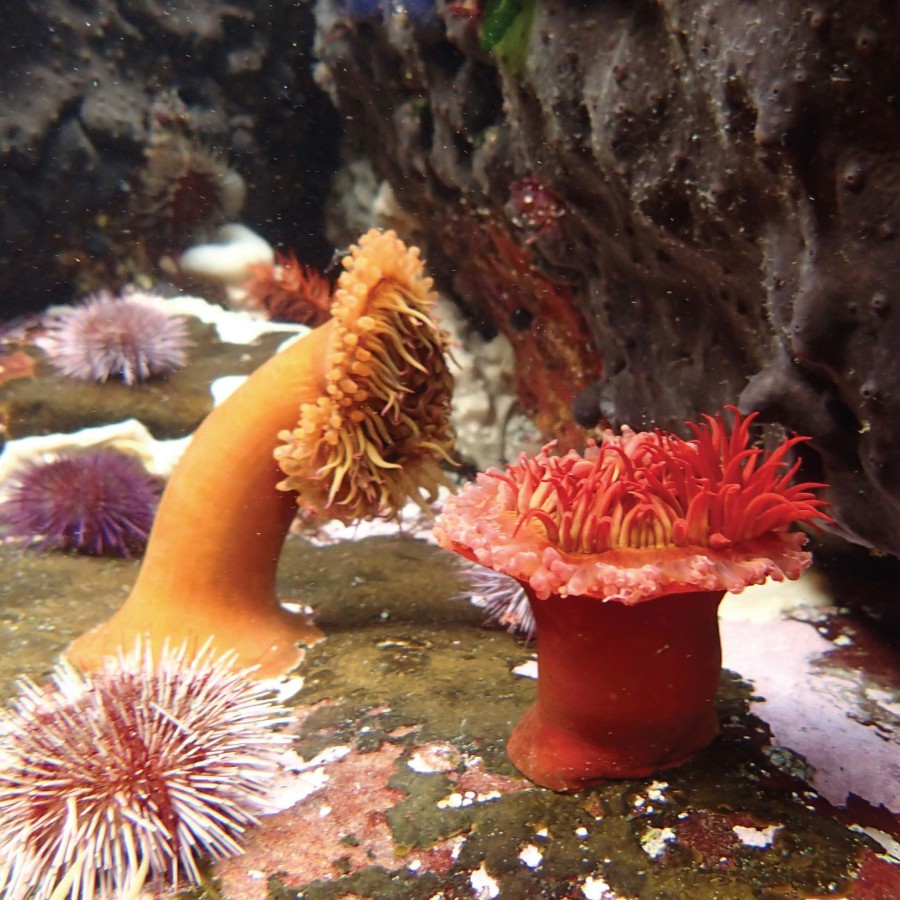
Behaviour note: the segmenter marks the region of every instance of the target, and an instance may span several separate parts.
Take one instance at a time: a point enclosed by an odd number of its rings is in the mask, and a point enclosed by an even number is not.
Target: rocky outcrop
[[[54,0],[47,3],[15,3],[5,11],[0,59],[0,315],[72,299],[73,294],[100,286],[111,287],[139,273],[156,273],[160,256],[176,251],[243,205],[243,218],[263,230],[272,242],[284,242],[313,259],[330,255],[322,236],[322,201],[336,156],[339,125],[332,107],[312,83],[308,51],[313,37],[310,7],[282,0],[261,6],[248,0],[155,2]]]
[[[900,363],[897,358],[900,174],[898,103],[900,23],[883,4],[848,2],[748,4],[713,0],[574,4],[569,2],[368,4],[321,0],[317,10],[320,74],[356,143],[390,182],[401,203],[420,217],[432,266],[484,328],[504,331],[517,347],[520,394],[548,422],[561,423],[573,402],[578,421],[678,427],[682,419],[731,401],[813,438],[804,454],[807,474],[827,480],[839,528],[854,541],[900,553]],[[504,21],[494,13],[500,5],[519,14]]]
[[[730,402],[812,437],[803,454],[807,476],[828,481],[839,529],[857,543],[900,554],[900,382],[896,231],[900,206],[899,23],[887,4],[838,0],[760,4],[707,0],[639,0],[629,3],[575,3],[558,0],[324,0],[302,3],[129,2],[56,0],[45,4],[14,4],[6,14],[0,81],[0,298],[4,315],[159,270],[159,261],[209,229],[245,194],[243,218],[273,242],[296,248],[308,262],[323,262],[331,252],[323,237],[325,196],[342,126],[350,149],[369,160],[407,213],[416,217],[431,269],[485,336],[502,331],[516,349],[516,394],[545,434],[578,443],[596,422],[668,427]]]

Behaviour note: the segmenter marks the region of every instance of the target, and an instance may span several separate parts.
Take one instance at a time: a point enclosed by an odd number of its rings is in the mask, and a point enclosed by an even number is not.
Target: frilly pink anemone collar
[[[663,594],[713,590],[741,591],[746,585],[797,577],[810,561],[803,532],[789,530],[792,524],[830,521],[812,490],[824,485],[792,482],[800,463],[787,464],[788,451],[807,438],[794,436],[770,452],[750,444],[751,415],[745,418],[730,407],[733,419],[730,429],[722,415],[705,416],[703,424],[688,423],[696,436],[690,441],[662,431],[636,433],[625,426],[618,436],[607,430],[600,444],[590,443],[583,454],[554,455],[551,443],[535,456],[522,455],[504,471],[489,469],[447,502],[434,530],[440,545],[527,584],[536,597],[583,595],[633,604]]]

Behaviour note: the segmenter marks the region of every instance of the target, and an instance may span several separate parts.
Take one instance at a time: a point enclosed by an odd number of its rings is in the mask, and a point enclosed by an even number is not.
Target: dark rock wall
[[[814,438],[805,453],[807,474],[828,480],[839,526],[854,539],[895,553],[900,551],[900,472],[896,421],[900,395],[895,284],[898,264],[900,25],[893,3],[821,2],[535,2],[523,63],[501,45],[488,52],[479,45],[481,3],[419,4],[416,15],[401,15],[393,4],[353,4],[324,0],[318,4],[317,53],[325,65],[325,82],[352,136],[427,230],[430,255],[444,283],[456,290],[474,318],[508,334],[521,349],[521,330],[552,332],[566,298],[580,314],[587,343],[569,380],[578,419],[679,427],[682,420],[730,401]],[[487,283],[484,268],[505,269],[511,241],[558,291],[539,291],[510,304],[516,286]],[[559,205],[548,227],[524,230],[511,207],[511,192],[521,178],[534,178]],[[533,353],[518,360],[526,379],[546,362]]]
[[[333,14],[340,4],[319,5],[320,36],[317,51],[329,70],[335,99],[357,138],[409,209],[420,214],[430,238],[429,256],[446,255],[443,270],[473,314],[516,339],[517,322],[467,275],[476,251],[495,252],[481,232],[503,233],[527,249],[532,263],[555,283],[572,286],[592,355],[602,360],[603,380],[595,401],[610,420],[678,427],[685,414],[736,399],[748,375],[764,363],[771,337],[760,270],[761,250],[750,229],[759,231],[768,190],[762,164],[750,153],[733,159],[712,99],[700,91],[662,9],[652,4],[573,4],[538,4],[527,65],[521,76],[506,71],[476,44],[478,21],[443,10],[441,19],[409,23],[400,40],[390,15],[352,22]],[[559,196],[564,212],[546,234],[522,236],[507,210],[511,186],[524,177],[535,177]],[[527,327],[552,329],[559,310],[537,300]],[[752,143],[752,133],[734,138]]]
[[[806,474],[828,481],[839,526],[856,541],[900,553],[898,298],[900,23],[891,2],[681,0],[522,0],[530,26],[510,29],[491,50],[481,46],[485,4],[479,0],[322,0],[317,2],[54,0],[7,5],[0,47],[0,311],[5,316],[158,270],[158,260],[207,231],[215,217],[178,230],[158,217],[165,185],[146,201],[155,109],[182,107],[184,139],[241,176],[248,187],[243,220],[315,263],[327,258],[322,209],[342,127],[350,147],[367,156],[423,230],[430,267],[485,332],[503,331],[516,347],[519,398],[546,434],[579,443],[581,426],[603,421],[671,427],[730,401],[814,438],[805,454]],[[330,96],[333,108],[314,84],[310,50],[315,29],[316,81]]]
[[[339,123],[332,107],[312,83],[308,52],[312,39],[312,14],[308,5],[284,0],[263,4],[248,1],[174,0],[167,2],[50,0],[42,3],[5,3],[0,49],[0,316],[72,298],[73,292],[115,283],[139,272],[153,273],[160,254],[179,250],[204,229],[175,229],[158,215],[160,205],[140,195],[146,184],[154,105],[179,106],[189,146],[240,175],[248,187],[243,219],[255,225],[273,241],[285,241],[310,258],[325,255],[322,221],[323,194],[335,162]],[[216,225],[214,216],[198,225]],[[167,185],[153,185],[163,195]]]

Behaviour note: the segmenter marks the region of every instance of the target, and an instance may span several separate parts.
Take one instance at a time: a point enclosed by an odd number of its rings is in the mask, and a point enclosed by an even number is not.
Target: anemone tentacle
[[[528,580],[541,596],[572,591],[567,579],[574,576],[581,590],[589,582],[604,599],[640,600],[636,585],[654,581],[661,590],[686,589],[689,571],[708,571],[728,563],[754,574],[754,579],[795,577],[809,561],[788,531],[792,524],[826,522],[825,502],[813,492],[823,486],[812,482],[793,483],[800,464],[788,454],[807,438],[793,436],[771,452],[751,443],[752,414],[744,418],[734,409],[729,428],[722,413],[691,425],[694,436],[690,441],[661,431],[636,433],[625,426],[618,436],[608,430],[600,444],[590,443],[583,454],[573,451],[557,456],[551,443],[534,456],[524,454],[504,471],[487,470],[458,497],[449,499],[435,533],[441,543],[508,574]]]

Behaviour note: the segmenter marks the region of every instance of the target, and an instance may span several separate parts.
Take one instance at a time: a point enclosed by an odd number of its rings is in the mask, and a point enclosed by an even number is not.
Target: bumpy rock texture
[[[677,427],[684,418],[740,398],[740,406],[814,438],[805,454],[808,474],[827,481],[840,529],[857,542],[900,553],[900,466],[898,460],[900,365],[892,348],[898,345],[898,253],[900,23],[886,4],[848,1],[762,4],[693,0],[623,3],[520,2],[521,17],[506,30],[491,20],[492,3],[380,4],[321,0],[317,13],[321,75],[354,139],[391,183],[402,205],[421,216],[431,262],[476,318],[510,336],[517,348],[520,394],[548,419],[565,420],[572,400],[577,420]],[[478,38],[488,24],[495,29],[490,52]]]
[[[502,330],[516,347],[518,398],[546,435],[582,443],[581,426],[603,421],[678,428],[683,420],[731,401],[814,438],[805,453],[807,476],[828,481],[838,527],[855,542],[900,554],[900,473],[897,426],[900,395],[896,235],[900,205],[900,23],[888,3],[848,0],[759,4],[711,0],[637,0],[631,3],[578,3],[559,0],[320,0],[316,3],[169,2],[55,0],[40,4],[12,4],[5,17],[0,65],[0,303],[5,314],[156,269],[158,260],[209,228],[223,210],[207,206],[209,159],[174,204],[166,191],[177,165],[162,166],[163,180],[147,175],[155,147],[189,145],[242,177],[248,188],[243,220],[321,263],[325,191],[339,154],[337,114],[313,84],[311,51],[315,26],[316,76],[342,118],[348,145],[370,161],[420,227],[430,267],[486,334]],[[496,6],[522,13],[511,23],[492,18]],[[172,226],[173,207],[190,221]]]
[[[323,254],[321,198],[333,163],[338,124],[334,110],[312,83],[308,55],[313,33],[310,7],[285,0],[260,5],[250,0],[176,0],[169,2],[51,0],[45,3],[7,3],[0,40],[0,315],[72,299],[73,292],[119,283],[139,273],[156,273],[159,256],[180,251],[241,205],[219,198],[217,181],[247,186],[243,218],[263,230],[273,242],[284,241],[305,255]]]

